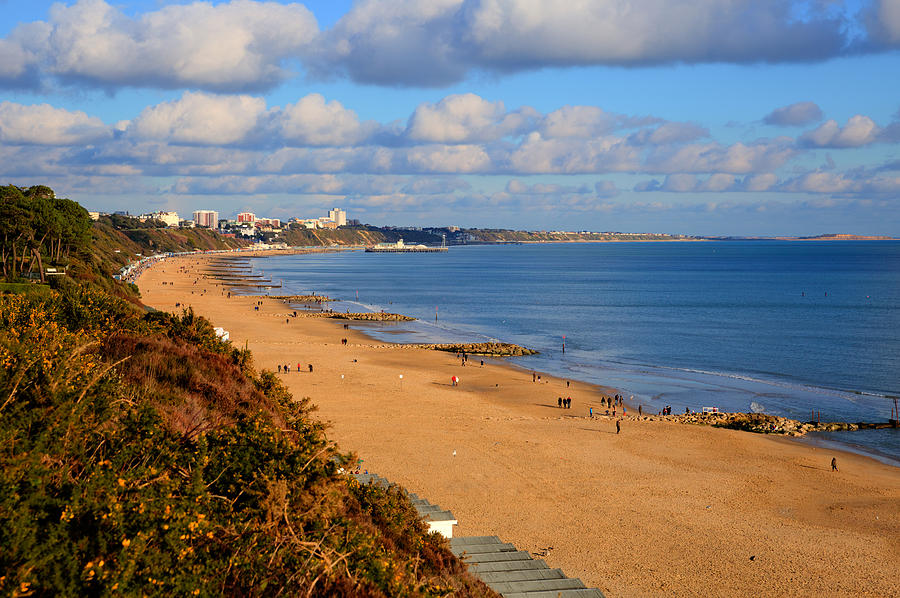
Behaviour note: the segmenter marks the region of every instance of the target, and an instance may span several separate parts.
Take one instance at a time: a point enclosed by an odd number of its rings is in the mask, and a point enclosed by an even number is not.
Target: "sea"
[[[352,325],[377,339],[396,343],[505,341],[539,350],[539,355],[509,359],[518,366],[566,378],[615,387],[650,413],[671,405],[674,413],[714,406],[720,410],[767,413],[800,420],[886,422],[900,393],[900,241],[728,241],[531,244],[451,247],[447,253],[369,253],[353,251],[270,257],[253,260],[254,269],[284,283],[278,294],[321,294],[340,300],[328,306],[339,311],[382,310],[414,316],[417,322]],[[810,434],[804,441],[852,450],[900,467],[900,429]]]

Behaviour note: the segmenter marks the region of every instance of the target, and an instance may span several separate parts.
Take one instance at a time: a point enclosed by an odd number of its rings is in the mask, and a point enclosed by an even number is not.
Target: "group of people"
[[[278,373],[290,373],[291,369],[289,364],[278,364],[277,369]],[[296,367],[296,371],[299,373],[303,368],[299,362]],[[313,372],[313,364],[308,364],[308,369],[309,373]]]
[[[559,408],[563,408],[570,409],[571,407],[571,397],[568,397],[564,399],[560,396],[558,399],[558,406]]]

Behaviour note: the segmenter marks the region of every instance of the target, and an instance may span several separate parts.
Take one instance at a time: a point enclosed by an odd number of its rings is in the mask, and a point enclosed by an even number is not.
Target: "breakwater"
[[[456,353],[464,353],[468,355],[499,356],[522,356],[539,354],[539,352],[513,343],[493,342],[483,342],[481,343],[442,343],[422,344],[404,345],[433,350]]]
[[[804,422],[788,418],[758,413],[736,413],[689,413],[666,416],[646,416],[641,419],[654,420],[660,419],[674,421],[685,424],[702,425],[747,431],[757,433],[786,435],[795,437],[804,435],[810,432],[824,432],[855,431],[865,429],[898,429],[897,419],[886,422]]]

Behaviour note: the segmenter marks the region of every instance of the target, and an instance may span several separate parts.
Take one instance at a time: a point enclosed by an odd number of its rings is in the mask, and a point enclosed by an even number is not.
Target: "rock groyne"
[[[661,417],[651,416],[647,419],[665,419],[685,424],[702,425],[741,430],[757,433],[786,435],[791,436],[802,436],[810,432],[821,432],[854,431],[861,429],[876,429],[897,428],[894,422],[874,423],[860,422],[856,423],[846,422],[805,422],[772,415],[755,413],[688,413]]]
[[[521,356],[538,354],[538,351],[510,343],[494,342],[483,342],[481,343],[455,343],[433,344],[418,344],[413,346],[427,349],[457,353],[464,353],[468,355],[501,356]]]

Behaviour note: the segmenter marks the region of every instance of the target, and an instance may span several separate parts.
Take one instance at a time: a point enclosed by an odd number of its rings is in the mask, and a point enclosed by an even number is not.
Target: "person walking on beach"
[[[639,405],[638,409],[639,415],[640,417],[642,414],[642,405]]]
[[[280,374],[282,370],[282,365],[279,364],[277,367],[278,373]]]
[[[620,421],[618,420],[616,420],[616,434],[618,435],[620,432]]]
[[[308,364],[309,373],[312,373],[313,371],[313,366],[312,364]]]
[[[533,383],[536,382],[536,372],[532,372],[532,379]]]
[[[838,471],[836,459],[837,458],[833,457],[831,463],[832,472],[833,471]]]
[[[593,410],[591,406],[589,409],[589,415],[592,420],[593,418]]]
[[[562,397],[558,397],[558,408],[562,408],[562,405],[563,401]]]

